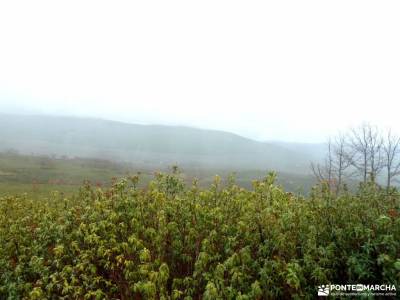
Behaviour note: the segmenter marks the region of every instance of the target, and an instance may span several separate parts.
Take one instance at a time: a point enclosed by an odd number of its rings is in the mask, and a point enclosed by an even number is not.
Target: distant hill
[[[154,125],[138,125],[97,119],[53,116],[31,116],[0,114],[0,151],[14,149],[23,154],[40,154],[75,157],[88,157],[131,162],[149,167],[164,167],[175,163],[183,167],[199,167],[204,168],[240,170],[268,170],[273,169],[279,171],[302,174],[309,173],[309,162],[320,158],[320,145],[307,144],[300,147],[296,144],[272,142],[258,142],[232,133],[214,130],[208,130],[185,127]]]

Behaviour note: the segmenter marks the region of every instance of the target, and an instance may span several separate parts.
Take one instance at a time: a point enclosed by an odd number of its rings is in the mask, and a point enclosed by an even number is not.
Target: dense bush
[[[284,191],[274,184],[274,174],[253,183],[253,190],[246,190],[235,185],[232,177],[223,187],[218,177],[208,190],[199,189],[195,183],[187,188],[176,174],[158,174],[145,190],[137,188],[137,176],[116,182],[111,189],[105,190],[84,185],[77,196],[70,199],[61,199],[56,195],[46,200],[36,201],[22,197],[9,197],[0,199],[0,299],[242,299],[315,298],[317,285],[332,283],[400,284],[400,233],[399,196],[395,190],[388,194],[372,183],[362,186],[355,195],[345,192],[336,199],[324,186],[315,188],[308,198],[297,197]]]

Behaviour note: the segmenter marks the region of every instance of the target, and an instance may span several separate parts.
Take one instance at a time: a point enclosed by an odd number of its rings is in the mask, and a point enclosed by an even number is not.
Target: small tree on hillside
[[[389,190],[391,186],[392,182],[396,177],[400,175],[400,138],[392,133],[391,130],[388,130],[383,144],[384,162],[384,167],[386,170],[386,174],[387,178],[386,185],[387,190]]]
[[[324,161],[321,165],[320,163],[315,163],[311,162],[311,170],[313,173],[318,182],[327,182],[330,188],[332,188],[332,186],[333,180],[332,182],[333,174],[333,165],[332,146],[331,139],[329,139],[327,145],[327,149],[328,151]]]
[[[334,148],[333,146],[334,155],[333,153],[334,161],[333,159],[335,175],[337,177],[336,194],[338,194],[344,183],[344,180],[347,175],[346,170],[351,166],[352,156],[351,151],[348,151],[348,145],[347,141],[346,136],[341,133],[335,137],[334,142]]]
[[[363,123],[361,126],[351,129],[348,137],[349,143],[350,163],[362,178],[364,183],[368,182],[369,175],[373,181],[374,181],[382,170],[384,166],[383,143],[381,132],[377,127],[367,123]]]
[[[347,141],[345,135],[340,134],[333,138],[334,139],[329,139],[327,145],[328,152],[325,159],[323,164],[319,164],[311,163],[311,169],[314,175],[319,182],[324,182],[328,183],[330,190],[335,192],[335,194],[338,194],[342,187],[344,183],[344,179],[346,175],[345,171],[350,167],[351,163],[351,156],[348,151],[347,146]]]

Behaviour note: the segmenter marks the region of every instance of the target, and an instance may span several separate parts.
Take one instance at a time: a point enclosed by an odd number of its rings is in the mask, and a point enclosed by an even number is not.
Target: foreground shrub
[[[64,200],[57,195],[39,202],[23,197],[8,197],[0,200],[0,299],[236,299],[315,298],[317,285],[362,283],[369,284],[400,284],[400,235],[399,196],[394,190],[390,195],[373,184],[363,185],[355,195],[344,193],[336,198],[324,187],[316,187],[308,198],[298,197],[284,191],[274,184],[273,173],[261,181],[254,181],[252,190],[246,190],[234,184],[232,178],[223,188],[218,177],[209,189],[201,190],[195,183],[188,188],[176,175],[160,174],[144,189],[137,188],[138,177],[123,179],[105,191],[86,184],[74,198]]]

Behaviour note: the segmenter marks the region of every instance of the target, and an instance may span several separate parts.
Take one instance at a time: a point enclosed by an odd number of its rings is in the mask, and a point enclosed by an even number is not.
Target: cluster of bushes
[[[209,189],[200,189],[195,182],[187,187],[176,174],[157,174],[154,180],[144,189],[137,188],[138,177],[119,180],[109,189],[102,189],[85,184],[76,196],[66,199],[56,196],[38,201],[22,197],[8,197],[0,199],[0,299],[249,299],[316,298],[318,285],[362,283],[369,284],[400,284],[400,239],[399,194],[394,190],[389,193],[372,183],[362,184],[357,193],[351,194],[345,191],[336,197],[323,185],[316,187],[306,199],[286,192],[274,184],[275,175],[271,174],[263,180],[253,182],[253,189],[248,190],[238,187],[231,178],[223,186],[218,177]]]

